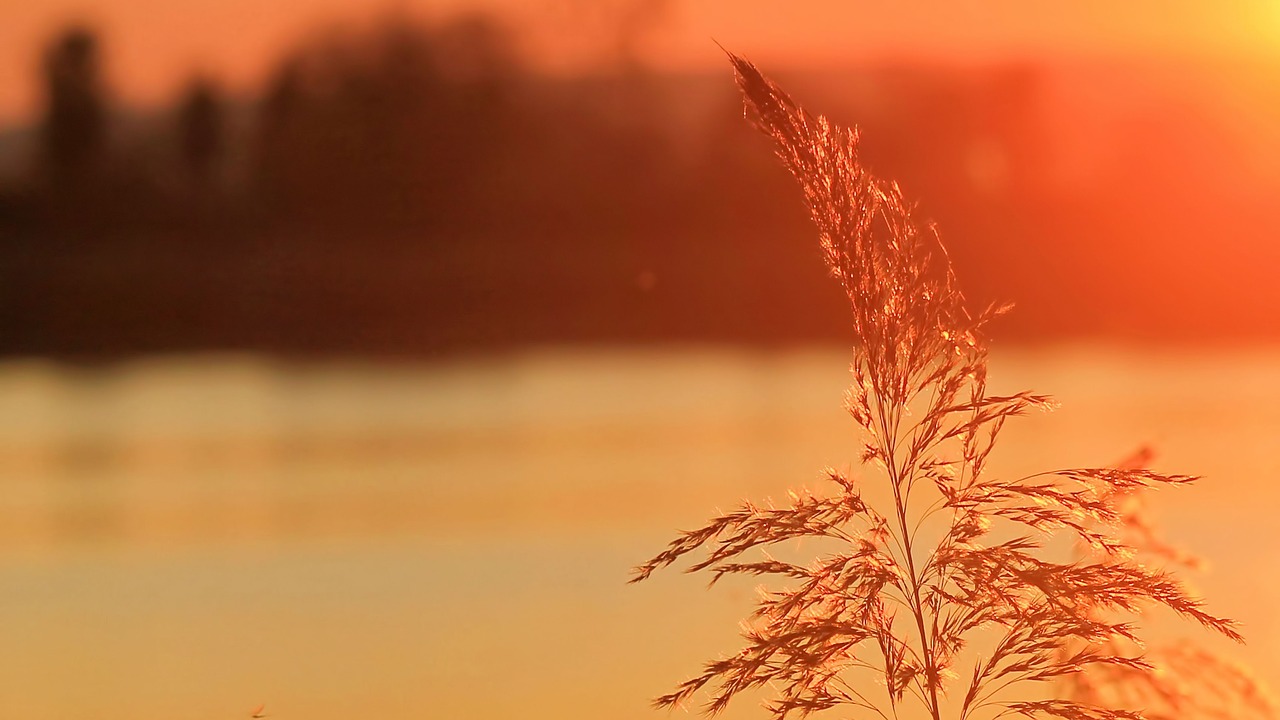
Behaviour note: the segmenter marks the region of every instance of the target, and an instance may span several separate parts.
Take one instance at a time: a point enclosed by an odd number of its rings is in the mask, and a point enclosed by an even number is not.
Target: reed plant
[[[1269,691],[1248,667],[1185,637],[1171,639],[1142,648],[1129,639],[1118,637],[1108,641],[1112,653],[1141,653],[1155,671],[1117,665],[1097,664],[1064,678],[1061,690],[1067,697],[1092,704],[1140,710],[1147,720],[1276,720],[1280,713]],[[1120,517],[1116,527],[1139,561],[1182,569],[1202,569],[1205,564],[1202,559],[1166,541],[1148,515],[1144,496],[1136,491],[1114,493],[1111,501]],[[1153,449],[1145,446],[1117,466],[1123,468],[1144,468],[1154,455]],[[1077,547],[1077,557],[1087,557],[1090,553],[1088,547]],[[1082,644],[1077,642],[1074,647],[1064,647],[1060,652],[1071,652]]]
[[[988,460],[1007,421],[1052,401],[1031,391],[1002,396],[988,392],[984,328],[1006,307],[971,308],[957,284],[947,253],[932,225],[921,220],[898,186],[873,175],[858,160],[859,133],[809,114],[747,61],[730,53],[749,118],[774,141],[779,158],[801,186],[828,268],[849,298],[854,344],[846,406],[862,435],[861,473],[826,470],[822,491],[794,491],[786,504],[746,504],[678,537],[656,556],[634,569],[633,583],[681,560],[712,578],[742,575],[766,577],[753,614],[744,622],[742,651],[715,661],[654,704],[668,709],[704,696],[703,712],[714,716],[742,693],[760,694],[775,719],[821,714],[844,718],[924,717],[963,720],[1017,716],[1074,720],[1135,720],[1143,710],[1088,683],[1144,680],[1154,689],[1170,677],[1142,655],[1138,615],[1158,606],[1233,640],[1242,640],[1233,622],[1208,612],[1171,570],[1143,560],[1125,506],[1138,490],[1190,483],[1193,477],[1155,472],[1139,464],[1054,470],[1010,478],[988,471]],[[1062,536],[1074,537],[1084,550],[1061,552]]]

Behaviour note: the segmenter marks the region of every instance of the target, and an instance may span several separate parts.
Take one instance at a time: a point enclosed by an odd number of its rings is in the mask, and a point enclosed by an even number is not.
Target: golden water
[[[262,701],[271,718],[639,719],[660,717],[646,703],[719,652],[735,649],[736,622],[751,599],[742,586],[703,593],[704,581],[672,572],[635,587],[624,585],[628,568],[719,507],[814,481],[824,465],[848,465],[859,449],[840,406],[847,352],[817,349],[783,354],[709,350],[544,352],[478,361],[413,365],[287,364],[246,357],[173,358],[86,369],[31,362],[0,367],[0,717],[31,719],[245,718]],[[1274,488],[1280,471],[1280,349],[1180,352],[1078,346],[996,350],[993,391],[1032,389],[1055,393],[1063,408],[1011,426],[995,466],[1009,471],[1113,462],[1145,442],[1158,449],[1157,468],[1208,476],[1199,486],[1167,492],[1155,508],[1169,537],[1208,558],[1211,570],[1195,578],[1217,611],[1244,620],[1251,644],[1237,655],[1280,683],[1280,586],[1271,572],[1280,547]],[[729,717],[756,717],[747,707]]]

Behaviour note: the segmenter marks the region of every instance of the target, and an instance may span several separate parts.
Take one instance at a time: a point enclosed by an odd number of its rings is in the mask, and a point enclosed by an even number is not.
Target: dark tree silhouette
[[[472,224],[493,177],[508,135],[511,83],[518,70],[509,39],[500,27],[484,19],[464,18],[435,28],[392,23],[371,34],[343,35],[330,42],[300,48],[283,63],[260,106],[253,151],[254,179],[271,214],[282,221],[324,224],[327,228],[384,226],[421,228],[459,221],[459,215]]]
[[[101,161],[106,141],[106,107],[102,87],[97,36],[88,28],[76,27],[66,31],[52,43],[46,54],[44,65],[46,105],[41,135],[43,165],[55,183],[74,182],[81,178]]]
[[[296,58],[287,58],[276,70],[265,91],[259,106],[253,148],[253,178],[255,195],[274,213],[283,214],[296,199],[292,190],[301,183],[298,176],[295,147],[297,145],[304,100],[301,67]]]
[[[181,154],[187,176],[197,185],[203,187],[216,180],[219,164],[226,147],[225,128],[225,114],[221,94],[215,83],[208,78],[201,77],[193,80],[185,91],[178,110],[178,130]]]

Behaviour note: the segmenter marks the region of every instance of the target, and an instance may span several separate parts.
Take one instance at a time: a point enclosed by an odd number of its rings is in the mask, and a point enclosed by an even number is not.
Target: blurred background
[[[975,303],[1014,301],[1017,308],[993,327],[994,390],[1053,392],[1064,409],[1014,427],[995,468],[1005,472],[1113,462],[1148,444],[1160,469],[1208,476],[1154,504],[1170,538],[1204,555],[1211,570],[1195,580],[1220,612],[1243,620],[1252,645],[1235,653],[1264,678],[1280,682],[1280,584],[1265,571],[1280,548],[1271,526],[1280,412],[1280,213],[1280,2],[1075,1],[1070,4],[723,0],[289,0],[264,4],[247,0],[0,0],[0,639],[0,715],[27,718],[247,717],[262,702],[271,717],[653,718],[646,702],[735,644],[735,623],[752,599],[749,586],[708,593],[678,574],[625,588],[628,569],[717,508],[813,482],[820,467],[853,463],[860,448],[840,408],[847,358],[844,297],[826,275],[797,190],[747,123],[720,44],[753,60],[811,109],[862,128],[865,163],[901,185],[940,228],[964,288]]]

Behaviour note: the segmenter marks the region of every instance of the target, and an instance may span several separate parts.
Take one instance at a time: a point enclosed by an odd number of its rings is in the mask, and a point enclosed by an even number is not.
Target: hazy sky
[[[528,52],[546,66],[568,69],[605,56],[617,45],[619,18],[631,17],[639,45],[667,67],[708,67],[721,61],[712,39],[769,64],[810,64],[846,61],[869,55],[934,55],[949,59],[1015,55],[1212,54],[1270,54],[1280,49],[1280,0],[1193,1],[1183,0],[1075,0],[1046,3],[1023,0],[954,1],[774,0],[402,0],[384,3],[349,0],[0,0],[0,124],[29,118],[40,102],[35,81],[41,48],[58,26],[77,19],[91,23],[103,34],[109,84],[116,97],[132,103],[156,103],[169,97],[193,69],[211,72],[235,89],[252,88],[281,47],[320,26],[349,23],[391,11],[437,17],[467,7],[496,9],[531,36]]]

